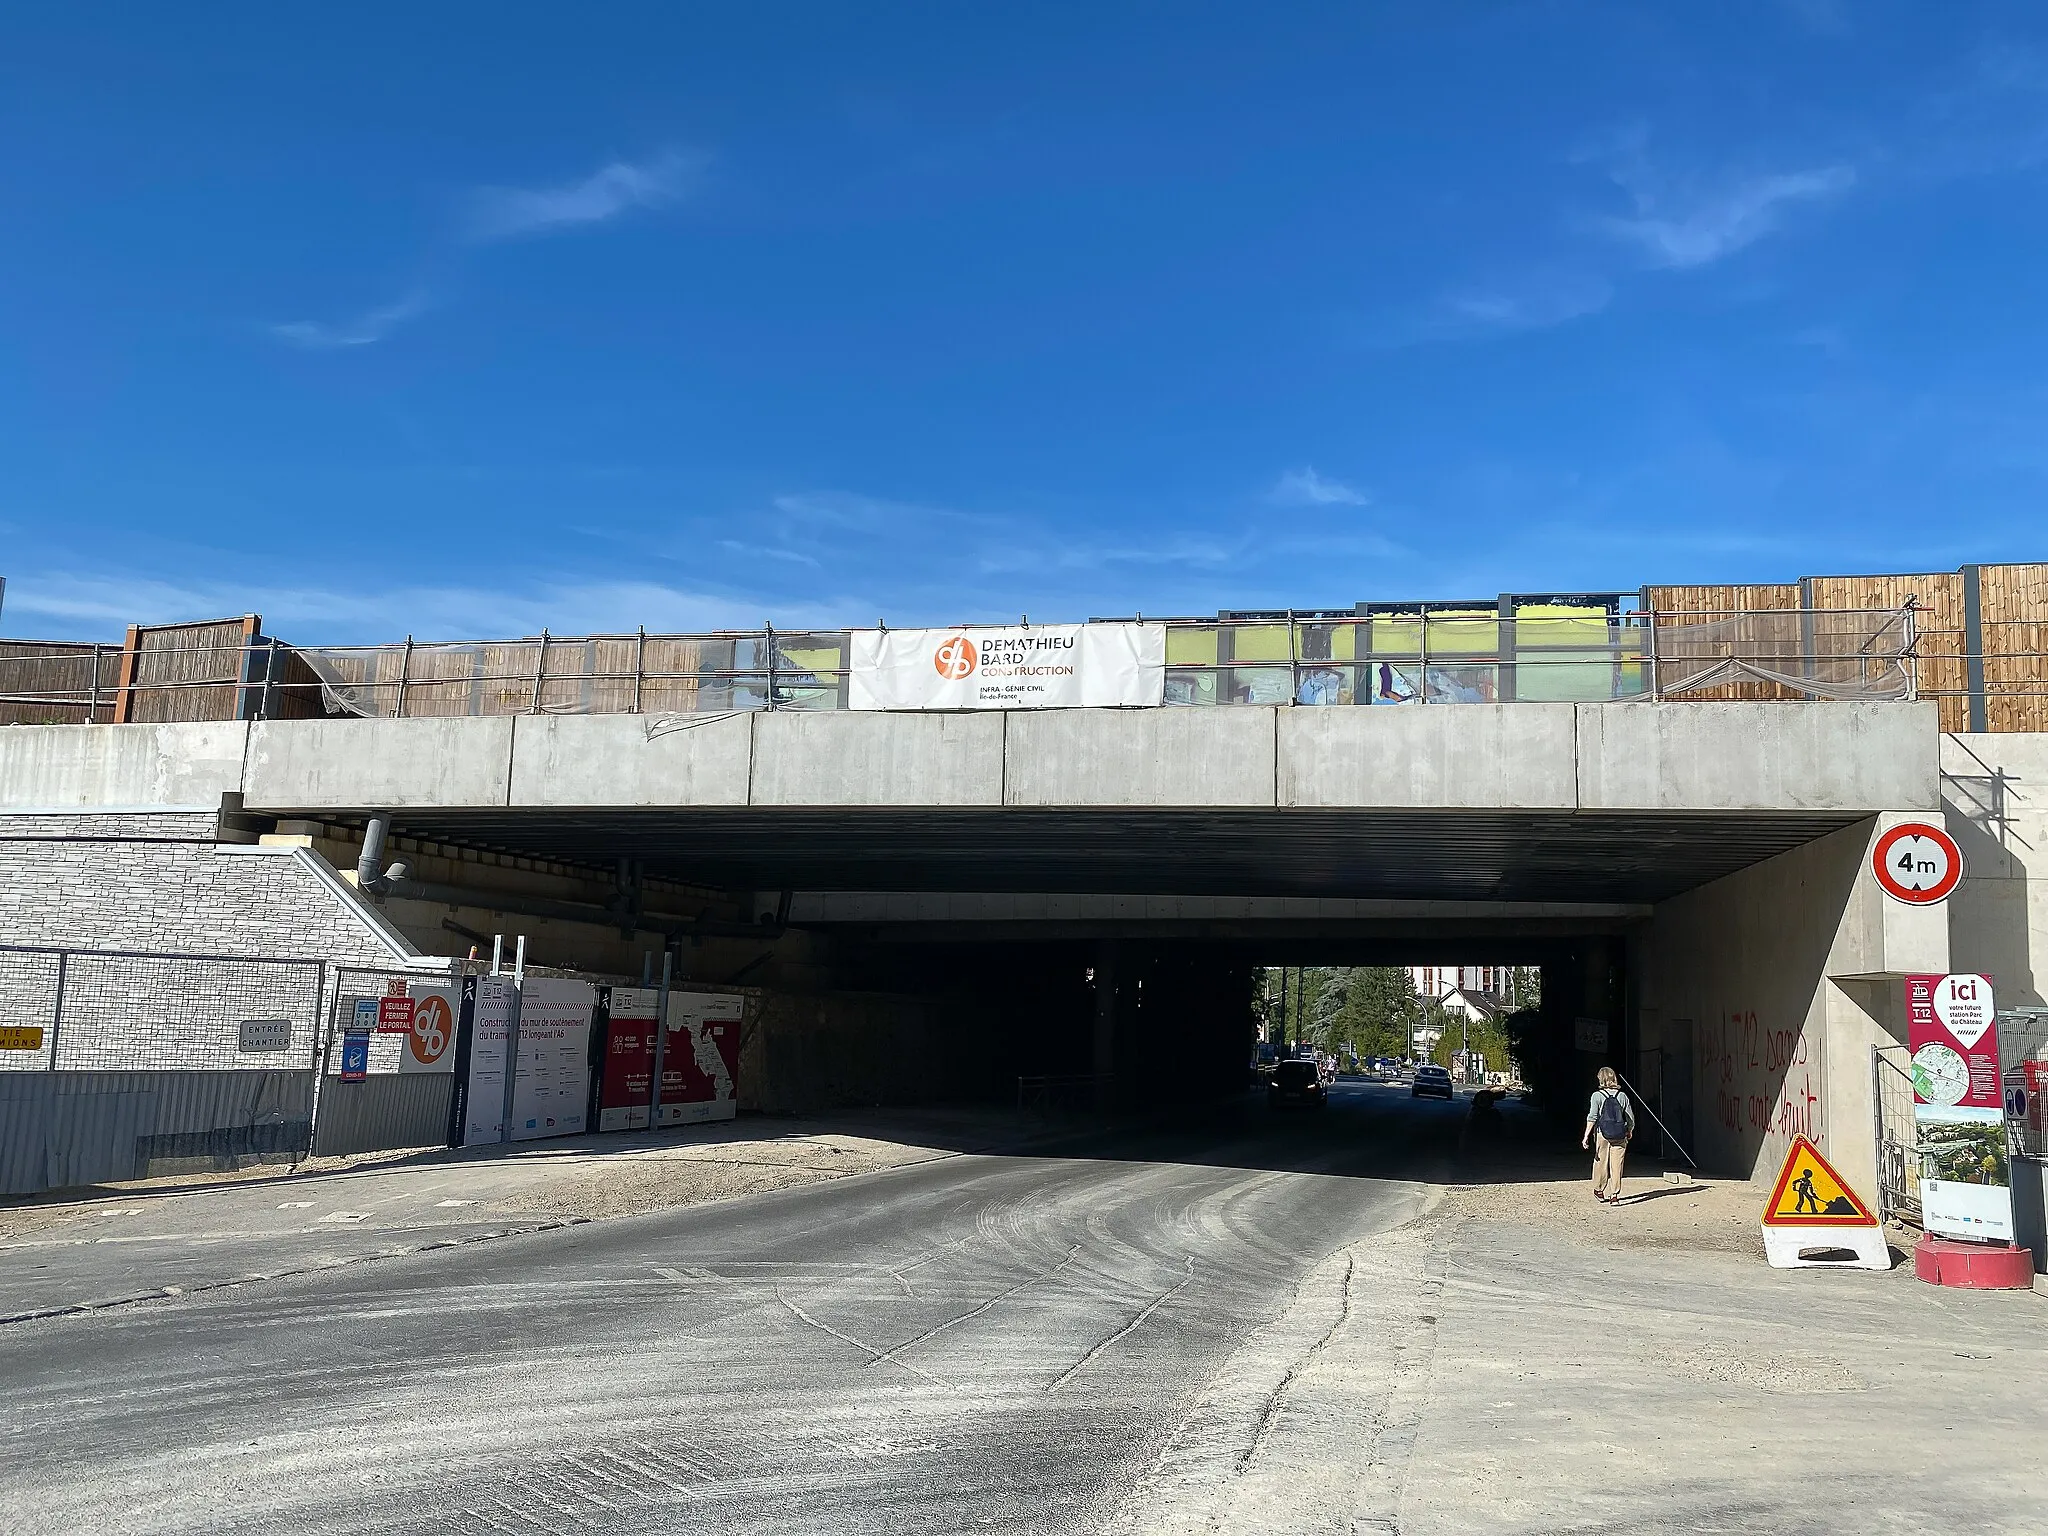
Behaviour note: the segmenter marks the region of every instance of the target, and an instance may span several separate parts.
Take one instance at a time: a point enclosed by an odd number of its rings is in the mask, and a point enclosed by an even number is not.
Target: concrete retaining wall
[[[1942,793],[1946,826],[1964,852],[1964,882],[1948,903],[1953,967],[1992,976],[1999,1005],[2042,1005],[2048,981],[2048,733],[1951,735],[1943,738],[1941,749]]]
[[[740,1108],[745,1112],[810,1113],[841,1106],[942,1100],[963,1093],[972,1085],[977,1058],[973,1043],[949,1025],[944,1004],[931,1000],[881,994],[842,993],[808,996],[767,993],[751,999],[743,1035],[738,1089]]]
[[[1639,1042],[1645,1052],[1691,1037],[1695,1154],[1709,1168],[1752,1178],[1774,1175],[1794,1135],[1809,1135],[1868,1198],[1876,1189],[1870,1051],[1874,1044],[1903,1038],[1902,975],[1948,969],[1948,918],[1940,908],[1912,909],[1884,897],[1867,866],[1877,833],[1905,816],[1885,816],[1859,824],[1657,905],[1636,948]]]

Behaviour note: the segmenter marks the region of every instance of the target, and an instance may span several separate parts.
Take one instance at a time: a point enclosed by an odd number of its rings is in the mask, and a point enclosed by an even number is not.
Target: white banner
[[[849,707],[861,710],[949,710],[1159,706],[1163,701],[1165,671],[1165,626],[1157,624],[1107,623],[1100,624],[930,630],[856,630],[851,633]]]
[[[511,1135],[513,1141],[579,1133],[586,1129],[589,1076],[588,1045],[597,989],[591,983],[575,979],[529,976],[520,988],[521,996]]]
[[[496,1143],[504,1139],[504,1077],[514,991],[510,977],[490,976],[478,978],[472,1025],[463,1145]]]

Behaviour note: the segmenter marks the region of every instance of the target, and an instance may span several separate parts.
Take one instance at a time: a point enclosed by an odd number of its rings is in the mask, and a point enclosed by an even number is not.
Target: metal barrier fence
[[[1165,630],[1166,705],[1336,705],[1657,700],[1667,698],[1910,698],[1920,696],[1917,661],[1918,609],[1905,608],[1724,612],[1497,612],[1426,605],[1398,609],[1153,620]],[[848,708],[852,631],[764,629],[687,635],[625,634],[359,646],[295,647],[267,638],[242,646],[163,646],[150,653],[168,670],[205,674],[106,682],[101,647],[7,655],[0,705],[48,708],[82,720],[131,717],[114,709],[124,693],[151,695],[150,718],[175,718],[181,689],[214,709],[231,683],[246,718],[300,718],[325,714],[398,718],[565,713],[679,715]]]
[[[453,1040],[442,1041],[442,1067],[431,1071],[400,1070],[409,1043],[407,1034],[372,1032],[361,1079],[343,1079],[339,1045],[359,1002],[382,1003],[389,982],[402,976],[409,982],[430,982],[459,989],[463,972],[414,977],[384,968],[336,967],[319,1055],[320,1069],[315,1085],[314,1153],[323,1157],[369,1151],[446,1145],[450,1137],[454,1055]]]
[[[328,966],[320,960],[0,945],[0,1193],[16,1194],[174,1172],[237,1167],[248,1161],[297,1160],[311,1147],[313,1067]]]
[[[1899,1218],[1917,1226],[1922,1220],[1919,1181],[1918,1138],[1910,1054],[1904,1045],[1873,1046],[1873,1075],[1879,1220]]]
[[[2025,1106],[2025,1113],[2007,1115],[2012,1154],[2036,1158],[2048,1158],[2048,1106],[2041,1101],[2042,1090],[2048,1087],[2048,1007],[2023,1007],[1998,1011],[1997,1020],[2000,1046],[2002,1079],[2010,1107]]]
[[[309,959],[0,945],[0,1026],[36,1032],[38,1044],[0,1050],[0,1070],[270,1070],[311,1067],[329,968],[322,960]]]

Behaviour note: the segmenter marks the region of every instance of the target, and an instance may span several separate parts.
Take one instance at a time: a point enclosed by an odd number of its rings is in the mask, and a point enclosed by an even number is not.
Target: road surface
[[[1404,1089],[1340,1085],[1328,1112],[1274,1116],[1251,1104],[1190,1127],[1105,1138],[1047,1156],[965,1155],[773,1194],[410,1255],[242,1287],[0,1327],[0,1504],[10,1531],[506,1531],[936,1532],[1101,1530],[1199,1414],[1217,1412],[1216,1377],[1250,1340],[1271,1334],[1316,1266],[1413,1220],[1454,1144],[1466,1104],[1409,1100]],[[1228,1475],[1270,1430],[1293,1367],[1283,1357],[1234,1420],[1247,1447],[1210,1444],[1190,1476]]]

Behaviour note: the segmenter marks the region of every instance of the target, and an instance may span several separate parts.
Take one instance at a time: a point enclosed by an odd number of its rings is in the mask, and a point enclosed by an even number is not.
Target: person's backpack
[[[1629,1128],[1628,1113],[1624,1102],[1618,1091],[1610,1089],[1606,1091],[1595,1121],[1599,1134],[1611,1142],[1619,1142],[1627,1136]]]

